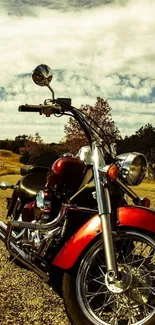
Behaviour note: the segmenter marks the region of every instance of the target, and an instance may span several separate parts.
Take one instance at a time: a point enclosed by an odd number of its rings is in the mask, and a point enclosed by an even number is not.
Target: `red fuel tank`
[[[79,187],[83,179],[84,175],[85,167],[85,163],[81,160],[79,158],[73,157],[63,157],[58,159],[57,159],[53,164],[50,171],[47,176],[47,181],[48,185],[53,187],[54,186],[58,185],[60,187],[62,186],[63,191],[73,191]]]

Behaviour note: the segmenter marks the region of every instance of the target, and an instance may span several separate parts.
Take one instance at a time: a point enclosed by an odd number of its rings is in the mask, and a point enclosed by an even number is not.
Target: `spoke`
[[[126,263],[126,258],[125,260],[124,252],[122,250],[121,253],[123,258],[123,262]]]
[[[141,287],[137,287],[137,289],[141,290],[145,289],[149,289],[150,292],[154,295],[155,295],[155,287],[151,287],[146,285],[146,286]]]
[[[101,285],[101,286],[95,293],[94,291],[94,295],[92,292],[91,297],[88,301],[90,303],[95,297],[104,293],[104,290],[102,293],[101,290],[104,286],[105,285]],[[90,295],[88,294],[87,294],[86,297]]]
[[[129,320],[127,325],[132,325],[133,320],[132,311],[130,303],[131,299],[131,292],[129,289],[129,301],[128,306],[130,310],[130,315]]]
[[[138,268],[138,269],[143,265],[146,260],[146,259],[150,258],[150,253],[151,253],[153,249],[151,249],[151,250],[147,256],[145,257],[144,258],[143,262],[141,262],[141,263]]]
[[[126,254],[126,261],[132,254],[132,261],[133,263],[134,255],[133,253],[138,249],[139,246],[140,248],[141,244],[140,242],[138,246],[135,245],[137,244],[134,244],[134,248],[131,250],[129,254]],[[129,248],[131,245],[128,247],[128,252],[129,250]],[[130,261],[130,263],[131,263],[131,262]],[[126,262],[126,264],[127,264],[127,263]]]
[[[105,267],[107,265],[103,264],[104,262],[98,254],[97,256],[96,254],[95,259],[98,259],[101,265],[103,265]]]
[[[127,234],[116,238],[116,255],[118,263],[127,265],[127,272],[133,273],[133,278],[132,283],[129,289],[122,293],[116,294],[108,289],[105,282],[106,266],[104,260],[105,260],[102,245],[96,246],[96,250],[92,250],[88,256],[84,274],[83,277],[85,284],[85,299],[81,299],[81,303],[88,313],[94,314],[94,320],[96,324],[104,322],[110,325],[131,325],[143,322],[146,317],[155,311],[154,305],[155,297],[155,256],[153,246],[149,244],[143,235],[142,239],[135,234],[131,236]]]
[[[105,277],[105,274],[101,267],[102,266],[98,266],[99,269],[104,277]]]
[[[143,258],[139,258],[134,261],[126,263],[128,265],[135,264],[133,263],[141,262],[142,260],[142,264],[143,266],[143,261],[146,261],[147,257],[141,257]],[[152,262],[148,262],[150,263],[147,263],[147,266],[151,264],[152,264]],[[153,257],[154,255],[154,254],[151,256],[149,256],[149,259]],[[153,272],[155,272],[154,270]]]
[[[112,294],[107,301],[108,302],[103,302],[103,305],[98,308],[95,309],[95,313],[96,311],[99,315],[100,317],[102,313],[105,308],[110,305],[116,302],[116,300],[114,294]]]
[[[99,295],[101,295],[109,293],[108,289],[107,291],[97,292],[90,292],[90,293],[85,296],[87,297],[92,297],[93,298]]]
[[[94,282],[100,284],[104,286],[106,286],[104,282],[103,284],[103,281],[100,281],[96,279],[92,279],[92,280],[89,284],[92,282]]]
[[[147,307],[145,306],[150,307],[148,308],[152,310],[155,311],[155,307],[151,306],[151,305],[147,303],[143,306]]]
[[[126,262],[126,260],[124,254],[124,248],[126,253],[126,258],[131,254],[128,255],[129,250],[131,243],[131,238],[130,240],[125,240],[123,241],[119,250],[117,254],[117,258],[122,255],[124,262],[125,264]],[[127,247],[126,245],[126,242],[128,241],[129,242]]]
[[[147,273],[145,273],[142,277],[141,275],[141,279],[143,279],[148,276],[152,277],[150,273],[151,273],[151,271]]]
[[[135,242],[135,246],[134,250],[135,254],[133,254],[132,255],[132,263],[133,263],[135,259],[135,255],[137,256],[136,252],[137,248],[137,246]],[[142,244],[141,242],[138,246],[142,247],[141,246],[141,244]],[[138,256],[139,256],[139,255],[138,254]]]
[[[105,285],[104,281],[105,279],[101,281],[100,279],[103,279],[103,275],[100,276],[95,278],[89,278],[91,279],[87,280],[88,284],[92,283],[93,282],[99,283],[100,284]],[[104,276],[104,278],[105,278],[105,277]]]
[[[89,275],[90,279],[94,279],[94,278],[98,279],[105,278],[105,275],[101,274],[102,275],[97,275],[96,273],[96,275],[92,273],[89,271],[88,272],[88,277]]]

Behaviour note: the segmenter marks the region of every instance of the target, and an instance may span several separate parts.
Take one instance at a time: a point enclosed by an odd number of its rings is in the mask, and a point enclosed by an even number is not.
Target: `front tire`
[[[63,279],[63,297],[67,314],[72,324],[77,325],[155,325],[155,241],[147,236],[136,231],[121,231],[115,238],[117,261],[120,269],[126,270],[127,276],[130,275],[129,285],[123,293],[115,293],[108,289],[105,282],[105,277],[106,269],[104,260],[103,245],[102,239],[98,238],[96,242],[91,245],[79,263],[76,269],[71,273],[65,273]]]

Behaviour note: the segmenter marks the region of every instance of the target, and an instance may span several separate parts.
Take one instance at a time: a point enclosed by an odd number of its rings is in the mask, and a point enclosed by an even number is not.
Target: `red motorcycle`
[[[69,318],[73,324],[98,325],[153,325],[155,320],[155,252],[155,212],[147,208],[148,204],[148,199],[140,200],[136,195],[126,184],[135,185],[141,182],[145,174],[146,166],[146,161],[144,156],[136,153],[115,157],[111,154],[111,162],[109,166],[105,163],[107,151],[103,132],[94,126],[93,121],[71,105],[67,99],[54,99],[54,93],[49,84],[52,78],[51,69],[44,64],[35,69],[32,76],[34,81],[39,85],[46,85],[52,92],[52,101],[45,101],[44,105],[26,105],[20,106],[19,111],[32,112],[38,112],[47,116],[55,115],[72,115],[78,120],[90,143],[89,154],[92,160],[88,162],[76,157],[63,157],[56,161],[47,175],[46,186],[37,193],[36,198],[24,206],[22,213],[22,221],[10,220],[7,225],[0,223],[0,236],[12,256],[42,277],[47,282],[57,277],[62,290],[62,295]],[[128,194],[137,206],[128,206],[123,193]],[[29,187],[25,185],[24,190],[28,192]],[[17,229],[21,231],[20,238]]]

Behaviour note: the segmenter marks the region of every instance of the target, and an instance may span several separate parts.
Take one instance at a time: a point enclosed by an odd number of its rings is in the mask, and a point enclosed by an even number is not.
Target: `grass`
[[[153,181],[149,181],[149,183],[147,180],[143,181],[140,185],[135,187],[131,187],[133,191],[134,191],[138,194],[137,195],[143,198],[146,197],[150,199],[151,203],[151,208],[154,209],[155,209],[155,182]]]
[[[2,150],[1,148],[0,153],[0,175],[15,174],[20,173],[20,167],[23,165],[19,162],[20,156],[19,154],[16,154],[11,151],[7,150]]]

